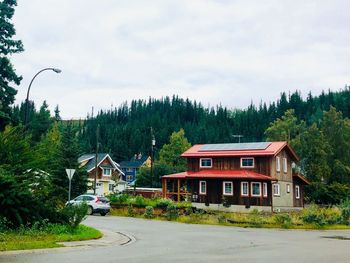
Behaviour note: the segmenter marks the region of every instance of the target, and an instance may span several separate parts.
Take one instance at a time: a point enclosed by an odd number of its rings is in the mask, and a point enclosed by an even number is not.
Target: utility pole
[[[151,128],[151,169],[150,173],[151,171],[150,177],[151,175],[151,189],[153,186],[153,181],[154,173],[153,169],[154,157],[154,149],[155,143],[156,143],[154,134],[153,129],[151,126],[150,130]]]
[[[96,188],[98,172],[98,167],[97,169],[98,162],[98,158],[99,144],[98,139],[99,141],[99,132],[100,126],[101,125],[97,124],[96,135],[96,143],[95,160],[95,168],[94,185],[94,195],[96,195]]]

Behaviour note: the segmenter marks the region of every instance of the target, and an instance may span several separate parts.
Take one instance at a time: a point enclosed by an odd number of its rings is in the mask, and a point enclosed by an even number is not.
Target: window
[[[299,185],[296,185],[295,188],[295,197],[296,199],[300,199],[300,189]]]
[[[241,182],[241,195],[244,196],[248,196],[249,194],[249,189],[248,189],[249,187],[248,182]]]
[[[206,192],[206,181],[200,181],[199,184],[199,194],[204,194],[205,196]]]
[[[128,172],[132,172],[134,170],[131,168],[127,168],[126,171]]]
[[[283,158],[283,169],[284,173],[287,173],[288,169],[287,162],[287,158]]]
[[[126,181],[129,182],[133,180],[133,176],[129,175],[127,176],[126,177]]]
[[[252,182],[251,185],[251,195],[256,197],[260,197],[261,195],[261,183],[259,182]]]
[[[241,158],[241,168],[254,168],[254,158]]]
[[[274,196],[280,196],[280,185],[278,184],[273,184],[273,192]]]
[[[287,188],[286,189],[287,193],[290,193],[290,184],[287,184]]]
[[[96,183],[96,187],[102,187],[102,183]]]
[[[223,182],[223,195],[233,195],[233,183],[231,182]]]
[[[280,157],[277,156],[276,159],[276,171],[279,172],[280,172]]]
[[[268,196],[268,192],[266,191],[268,191],[267,187],[267,183],[263,183],[263,197],[267,197]]]
[[[200,168],[211,168],[212,166],[212,159],[210,158],[201,158],[200,161]]]
[[[107,168],[103,168],[103,176],[111,176],[111,169]]]

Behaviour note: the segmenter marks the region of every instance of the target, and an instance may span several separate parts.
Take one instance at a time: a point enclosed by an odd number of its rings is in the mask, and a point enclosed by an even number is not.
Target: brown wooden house
[[[248,211],[254,208],[262,211],[281,210],[290,210],[299,207],[303,207],[303,186],[309,183],[302,175],[293,173],[292,164],[298,161],[298,157],[286,142],[262,142],[256,143],[210,144],[195,145],[185,152],[181,156],[187,159],[188,167],[187,171],[180,173],[162,176],[163,196],[177,200],[191,200],[194,206],[221,210]]]

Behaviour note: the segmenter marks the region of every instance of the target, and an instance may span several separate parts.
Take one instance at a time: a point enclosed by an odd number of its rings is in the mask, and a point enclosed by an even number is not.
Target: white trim
[[[229,181],[223,181],[223,195],[228,196],[233,196],[233,182]],[[230,184],[231,186],[231,192],[227,193],[225,192],[226,188],[225,190],[225,184]]]
[[[262,190],[261,187],[261,183],[259,182],[251,182],[251,196],[254,197],[261,197],[261,193],[262,195],[261,190]],[[254,190],[253,184],[258,184],[259,186],[259,194],[253,194],[253,188]]]
[[[92,156],[92,157],[87,158],[79,161],[79,163],[82,163],[89,160],[94,158],[96,156]]]
[[[296,199],[300,199],[300,186],[299,185],[295,185],[295,197]]]
[[[285,156],[283,159],[283,172],[286,173],[288,172],[288,164],[287,159]]]
[[[205,181],[199,181],[199,194],[202,195],[206,195],[207,193],[207,182]],[[205,187],[205,192],[201,191],[202,189],[202,183],[204,183]]]
[[[108,158],[110,162],[113,166],[116,169],[120,172],[123,173],[117,166],[109,155],[110,154],[106,154],[104,158],[102,158],[100,162],[97,165],[98,168],[102,162],[107,158]],[[89,170],[86,172],[90,172],[96,167],[94,166]],[[95,155],[94,157],[96,157]]]
[[[102,176],[111,177],[112,175],[112,168],[103,168],[102,166]],[[108,170],[111,172],[109,174],[105,174],[105,170],[106,172]]]
[[[280,172],[281,169],[280,158],[279,156],[276,156],[276,171],[279,172]]]
[[[267,183],[264,182],[263,185],[263,197],[268,197],[268,188]]]
[[[287,184],[286,187],[286,192],[289,193],[290,193],[290,184]]]
[[[247,182],[241,182],[241,196],[249,196],[249,183]],[[244,184],[247,185],[247,192],[246,195],[243,191],[244,188],[243,187]]]
[[[200,168],[212,168],[213,164],[213,162],[212,158],[200,158],[200,161],[199,162]],[[202,160],[210,160],[211,165],[209,166],[202,166]]]
[[[255,161],[254,157],[241,157],[240,160],[240,168],[254,168],[255,166]],[[252,159],[253,161],[253,165],[251,166],[243,166],[243,159]]]
[[[273,195],[276,196],[280,196],[280,184],[279,183],[275,183],[274,185],[273,183]],[[275,187],[277,187],[276,190],[277,190],[275,194]]]

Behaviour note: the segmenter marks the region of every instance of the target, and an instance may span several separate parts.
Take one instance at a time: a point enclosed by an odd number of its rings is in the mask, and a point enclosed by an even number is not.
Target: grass
[[[53,224],[41,229],[35,229],[21,228],[17,230],[13,230],[0,233],[0,251],[17,250],[32,249],[47,248],[62,247],[63,245],[57,243],[57,242],[86,240],[93,239],[97,239],[102,237],[102,233],[98,230],[84,225],[79,225],[77,229],[72,230],[68,227],[70,226]]]
[[[350,225],[335,224],[327,225],[321,227],[314,224],[305,224],[301,219],[301,212],[289,212],[288,214],[292,221],[288,224],[280,222],[275,218],[281,214],[265,214],[253,212],[248,214],[244,213],[234,213],[214,212],[212,211],[207,213],[192,213],[188,215],[180,215],[174,222],[194,224],[219,225],[241,227],[264,228],[293,229],[304,229],[311,230],[315,229],[330,230],[350,229]],[[130,217],[126,208],[111,209],[110,215],[115,216],[119,216]],[[132,217],[139,218],[145,218],[140,209],[134,208],[135,212]],[[167,220],[164,214],[157,213],[152,220],[160,220],[164,221]]]

